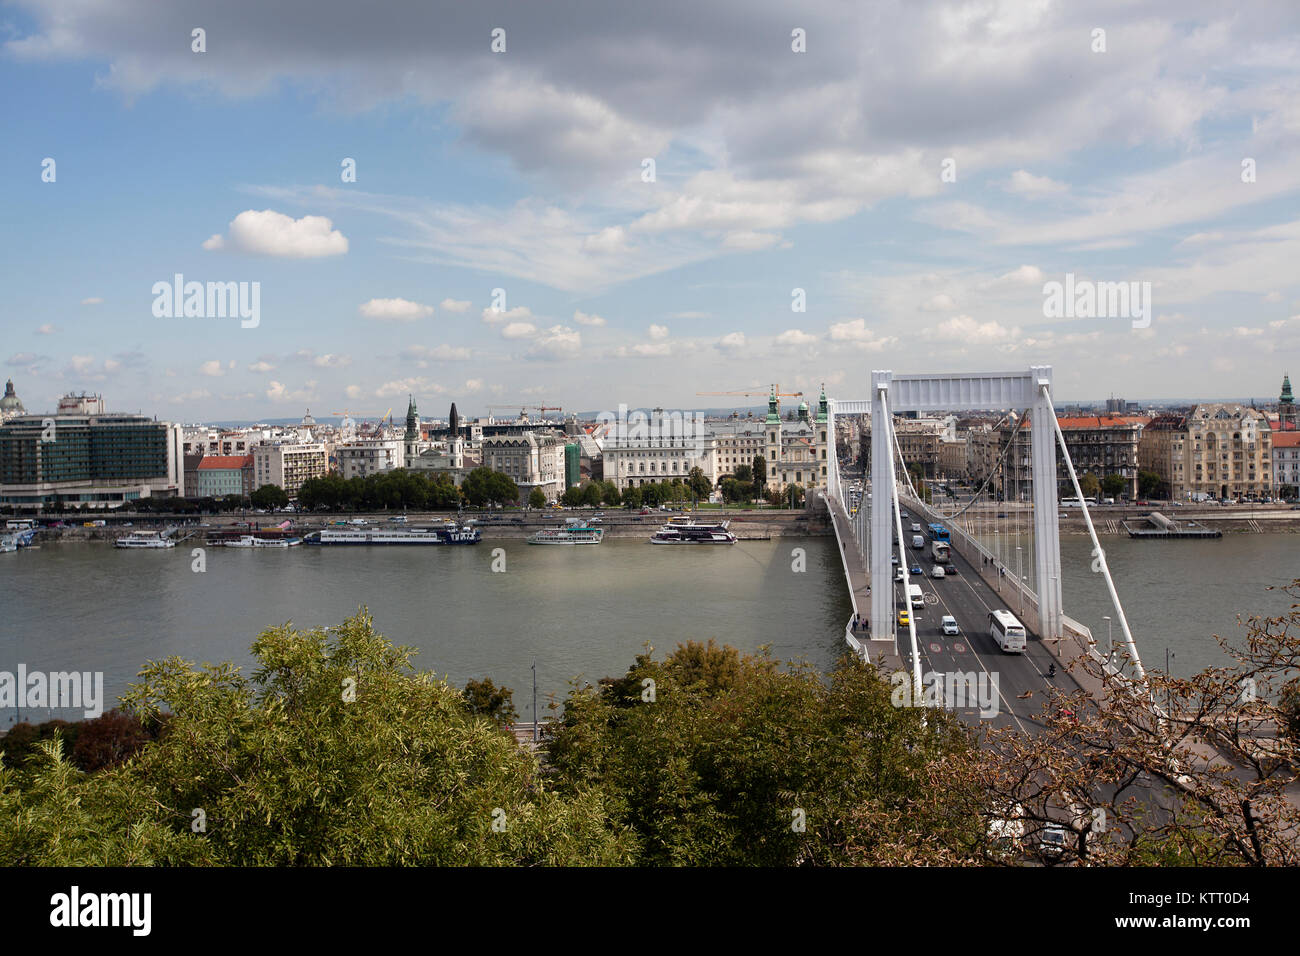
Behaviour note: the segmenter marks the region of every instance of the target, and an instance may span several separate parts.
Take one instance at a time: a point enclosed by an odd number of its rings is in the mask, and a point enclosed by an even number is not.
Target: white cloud
[[[349,356],[339,355],[329,353],[316,356],[313,356],[311,360],[313,365],[319,368],[343,368],[351,365],[353,359]]]
[[[264,394],[267,399],[273,402],[294,403],[302,403],[311,401],[315,399],[315,390],[317,383],[314,379],[304,383],[304,388],[295,390],[278,381],[273,380],[269,384]]]
[[[950,295],[939,293],[926,300],[919,308],[923,311],[927,311],[950,312],[956,308],[956,304]]]
[[[653,340],[661,340],[666,338],[669,334],[669,329],[663,325],[651,324],[648,331],[649,337]]]
[[[444,311],[454,313],[463,313],[469,311],[472,302],[464,300],[457,300],[450,298],[445,298],[438,306]]]
[[[221,361],[215,360],[211,360],[203,363],[200,367],[201,374],[211,377],[222,377],[225,373],[225,369]]]
[[[851,343],[855,349],[860,351],[879,352],[896,344],[898,340],[892,336],[877,336],[866,326],[865,319],[860,318],[830,325],[829,336],[832,341]]]
[[[81,300],[80,304],[84,306],[104,304],[104,299],[100,297],[89,297]]]
[[[375,396],[379,398],[387,398],[411,394],[424,393],[443,394],[447,391],[445,387],[427,378],[411,377],[384,383],[375,390]]]
[[[475,378],[476,379],[467,379],[464,385],[464,391],[471,394],[479,392],[483,389],[484,385],[483,380]]]
[[[578,330],[560,325],[549,327],[539,338],[529,352],[529,357],[544,359],[575,358],[581,351],[581,336]]]
[[[777,335],[774,341],[776,346],[783,348],[793,348],[814,345],[817,341],[817,337],[798,329],[789,329]]]
[[[37,328],[37,334],[46,335],[54,334],[56,331],[56,327],[49,323],[45,323]]]
[[[534,324],[527,322],[512,322],[501,328],[501,334],[503,338],[510,339],[517,339],[529,337],[536,333],[537,328]]]
[[[727,334],[720,338],[716,345],[720,349],[727,351],[738,351],[744,348],[746,344],[746,338],[742,332],[737,331]]]
[[[705,311],[684,311],[680,312],[671,313],[670,318],[689,320],[711,318],[713,313]]]
[[[601,255],[612,255],[626,252],[628,247],[627,234],[622,226],[612,226],[604,229],[597,233],[586,236],[583,240],[582,247],[585,252]]]
[[[354,400],[361,398],[363,394],[363,390],[360,386],[353,384],[346,387],[344,391],[347,398]]]
[[[629,347],[620,347],[614,351],[614,355],[619,358],[640,357],[650,357],[654,358],[669,357],[672,353],[672,343],[662,342],[660,343],[639,343]]]
[[[314,258],[345,254],[348,250],[348,240],[334,226],[329,218],[310,215],[297,219],[269,209],[259,211],[249,210],[240,213],[230,222],[227,237],[215,234],[203,243],[203,248],[210,251],[229,250],[254,255],[289,258]]]
[[[422,365],[428,361],[461,361],[468,360],[471,356],[471,350],[464,347],[455,347],[445,344],[430,347],[416,344],[403,348],[402,353],[404,357],[419,360]]]
[[[372,298],[359,307],[360,313],[367,318],[378,320],[386,320],[406,322],[433,315],[435,309],[431,306],[400,298]]]
[[[1034,175],[1022,169],[1014,172],[1004,187],[1009,192],[1016,194],[1034,197],[1057,194],[1068,190],[1068,186],[1047,177]]]
[[[575,323],[580,325],[596,327],[602,327],[607,324],[606,320],[601,316],[593,314],[588,314],[575,310],[573,318]]]
[[[482,310],[481,316],[483,323],[494,324],[501,322],[516,322],[525,321],[533,317],[530,308],[522,306],[518,306],[510,309],[498,310],[490,307]]]
[[[249,370],[256,373],[267,373],[275,370],[276,366],[268,361],[262,360],[258,360],[248,366]]]
[[[926,330],[927,337],[941,339],[956,345],[967,344],[984,344],[1005,342],[1019,334],[1019,329],[1008,329],[995,321],[979,322],[970,316],[964,314],[953,317],[931,330]]]

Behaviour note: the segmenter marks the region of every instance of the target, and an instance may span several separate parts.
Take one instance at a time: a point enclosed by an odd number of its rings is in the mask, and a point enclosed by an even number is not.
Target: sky
[[[400,2],[222,0],[0,0],[0,362],[30,412],[51,409],[66,391],[102,392],[109,408],[186,421],[403,413],[411,393],[426,416],[519,403],[583,410],[756,404],[751,398],[697,398],[704,391],[787,390],[865,400],[871,372],[1003,371],[1052,364],[1057,400],[1278,395],[1282,373],[1300,369],[1300,5],[1288,2],[814,2]],[[1048,314],[1046,285],[1149,282],[1150,314]],[[158,286],[184,282],[257,284],[257,321],[160,307]]]

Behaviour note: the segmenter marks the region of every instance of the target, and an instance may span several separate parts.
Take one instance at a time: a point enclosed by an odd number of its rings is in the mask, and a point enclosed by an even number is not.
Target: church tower
[[[449,426],[448,453],[450,460],[451,467],[457,469],[464,468],[464,447],[460,432],[460,418],[454,401],[451,405],[448,418]]]
[[[409,398],[404,438],[406,461],[411,462],[419,455],[420,434],[418,410],[412,394]]]
[[[1288,374],[1284,374],[1281,393],[1279,397],[1279,429],[1290,430],[1297,430],[1297,411],[1291,385]]]

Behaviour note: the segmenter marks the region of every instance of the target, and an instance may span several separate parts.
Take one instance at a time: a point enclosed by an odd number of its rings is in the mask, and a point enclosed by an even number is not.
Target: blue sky
[[[0,2],[0,108],[4,122],[1,359],[30,410],[48,409],[66,390],[102,391],[111,406],[183,421],[382,412],[414,392],[425,414],[525,401],[580,409],[707,404],[694,393],[768,384],[863,398],[870,368],[936,372],[1055,365],[1057,398],[1272,395],[1300,349],[1300,11],[1290,4],[969,2],[872,4],[676,3],[620,10],[603,2],[357,5],[335,1],[156,3]],[[1154,322],[1139,329],[1124,317],[1045,318],[1043,285],[1069,273],[1083,280],[1152,282]],[[261,318],[255,329],[226,318],[155,318],[152,287],[178,273],[188,280],[261,283]],[[492,28],[506,29],[506,52],[490,51]],[[343,158],[356,159],[357,182],[340,181]],[[206,29],[206,53],[191,51],[193,27]],[[791,50],[792,29],[806,30],[806,53]],[[806,312],[791,311],[793,288],[806,291]],[[41,181],[43,158],[56,160],[56,181]],[[504,289],[507,312],[491,311],[493,290]],[[642,181],[644,158],[656,160],[655,182]],[[1255,160],[1254,182],[1241,181],[1244,158]]]

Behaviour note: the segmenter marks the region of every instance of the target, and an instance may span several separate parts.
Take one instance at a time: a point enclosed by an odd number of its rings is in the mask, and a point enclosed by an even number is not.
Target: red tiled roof
[[[1300,431],[1288,431],[1282,432],[1274,432],[1272,435],[1272,446],[1275,448],[1300,448]]]
[[[220,469],[237,469],[252,465],[252,455],[247,456],[205,456],[199,464],[199,470]]]

